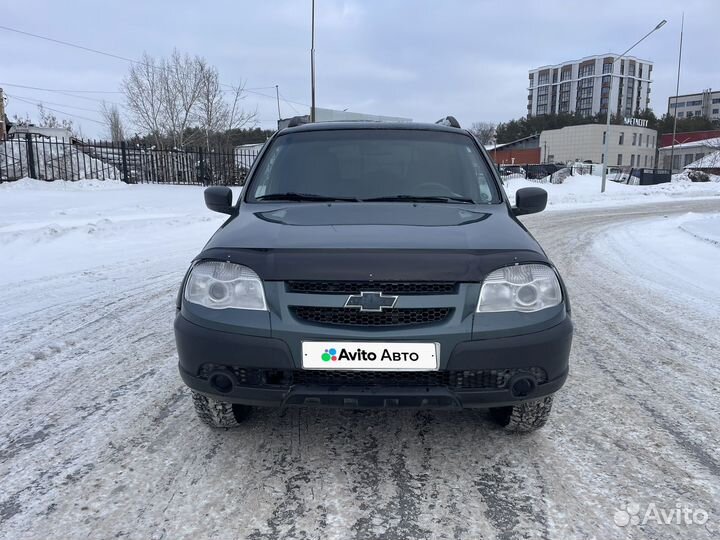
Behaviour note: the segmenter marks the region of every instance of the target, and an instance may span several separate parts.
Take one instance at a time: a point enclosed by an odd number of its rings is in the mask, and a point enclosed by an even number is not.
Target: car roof
[[[339,121],[337,122],[322,122],[308,123],[293,127],[283,129],[280,133],[284,134],[315,131],[368,129],[389,130],[410,130],[433,131],[467,134],[466,130],[432,123],[400,122],[360,121]]]

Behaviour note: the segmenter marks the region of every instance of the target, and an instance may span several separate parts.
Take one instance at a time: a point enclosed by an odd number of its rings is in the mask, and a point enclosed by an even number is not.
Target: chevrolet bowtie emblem
[[[349,308],[356,308],[363,312],[381,312],[385,309],[390,309],[394,307],[399,296],[385,295],[381,292],[373,292],[363,291],[358,294],[349,296],[344,307]]]

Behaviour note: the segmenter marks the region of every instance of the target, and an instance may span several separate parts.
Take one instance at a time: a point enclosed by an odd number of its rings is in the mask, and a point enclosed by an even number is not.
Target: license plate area
[[[376,342],[332,341],[307,341],[302,343],[302,369],[335,370],[396,371],[433,371],[439,369],[439,355],[440,347],[439,343]]]

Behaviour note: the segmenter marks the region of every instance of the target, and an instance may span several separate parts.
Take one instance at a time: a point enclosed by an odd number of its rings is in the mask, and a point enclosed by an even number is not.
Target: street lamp
[[[608,93],[608,100],[606,116],[606,124],[603,159],[601,193],[605,192],[609,148],[611,108],[612,100],[612,78],[614,75],[614,67],[615,63],[629,53],[633,48],[646,39],[646,38],[666,24],[667,21],[663,18],[651,31],[646,34],[623,53],[615,58],[611,65],[611,69],[609,74],[610,78],[610,85]]]

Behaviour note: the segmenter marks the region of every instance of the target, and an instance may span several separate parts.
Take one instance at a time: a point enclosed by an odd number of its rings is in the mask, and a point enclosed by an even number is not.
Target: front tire
[[[490,408],[490,413],[494,420],[508,431],[520,433],[524,433],[531,432],[543,427],[547,422],[551,412],[553,401],[553,395],[536,400],[528,401],[513,406],[494,408]]]
[[[193,403],[196,413],[200,420],[209,426],[215,428],[231,428],[239,426],[242,421],[247,418],[251,410],[249,406],[219,401],[199,393],[191,390]]]

